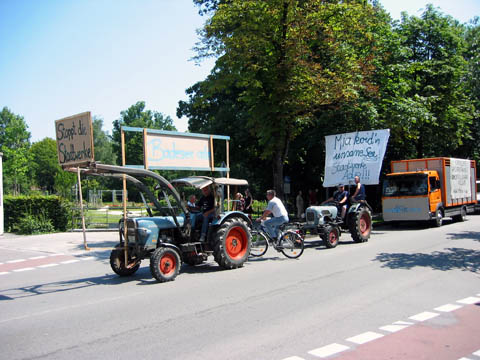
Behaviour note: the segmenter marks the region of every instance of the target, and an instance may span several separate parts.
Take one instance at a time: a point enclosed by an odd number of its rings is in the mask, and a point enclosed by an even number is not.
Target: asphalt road
[[[433,352],[436,357],[420,356],[414,358],[440,358],[458,359],[462,357],[475,358],[480,346],[480,305],[480,277],[480,216],[471,215],[465,223],[446,222],[440,229],[415,226],[375,228],[368,243],[354,244],[345,232],[337,249],[327,249],[319,242],[311,242],[300,259],[290,261],[270,248],[265,257],[248,261],[242,269],[223,271],[213,261],[197,267],[184,266],[174,282],[159,284],[151,277],[146,260],[135,276],[120,279],[109,268],[107,248],[117,242],[115,233],[86,234],[93,244],[91,252],[82,251],[81,234],[58,234],[50,236],[0,237],[0,359],[275,359],[304,360],[342,356],[346,359],[389,358],[413,358],[404,351],[402,356],[389,341],[418,354]],[[447,332],[444,342],[434,330]],[[413,342],[421,336],[416,348]]]

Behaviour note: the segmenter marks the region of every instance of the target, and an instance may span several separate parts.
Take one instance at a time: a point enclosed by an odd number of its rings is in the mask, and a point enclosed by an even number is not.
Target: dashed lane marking
[[[71,259],[73,260],[69,260],[60,262],[62,264],[69,264],[78,262],[81,260],[75,259]]]
[[[47,264],[36,266],[39,268],[45,268],[57,266],[60,264],[57,263],[50,263],[52,264]]]
[[[434,309],[434,310],[442,312],[449,312],[454,311],[462,307],[462,305],[447,304],[442,306],[441,306]]]
[[[28,268],[23,268],[11,270],[14,272],[21,272],[34,270],[36,268],[30,267],[26,267]]]
[[[327,345],[323,347],[312,350],[308,352],[310,354],[321,358],[325,358],[330,356],[344,351],[350,349],[350,347],[340,344],[336,343],[332,343],[334,344]]]
[[[0,272],[0,275],[5,275],[11,273],[9,272]]]
[[[306,359],[296,356],[291,356],[293,357],[289,357],[282,360],[304,360]]]
[[[471,304],[475,304],[476,302],[480,302],[480,298],[478,297],[469,297],[459,300],[457,300],[458,303],[470,305]]]
[[[369,331],[346,339],[347,341],[355,343],[360,345],[377,339],[382,337],[385,335],[375,332]]]
[[[393,333],[401,330],[406,328],[410,326],[411,325],[390,324],[392,325],[388,325],[378,328],[381,330]]]
[[[426,311],[427,312],[423,312],[410,317],[409,318],[409,319],[421,322],[431,319],[435,317],[439,316],[439,314]]]
[[[6,261],[7,264],[10,264],[22,262],[26,261],[26,259],[18,259],[14,260]]]
[[[480,357],[480,350],[479,350],[475,352],[474,351],[473,355],[478,356]]]
[[[34,256],[36,257],[31,257],[28,259],[32,260],[36,260],[46,258],[46,256]]]

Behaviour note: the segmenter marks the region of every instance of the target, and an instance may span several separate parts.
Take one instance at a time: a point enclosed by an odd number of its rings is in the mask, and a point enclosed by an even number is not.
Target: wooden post
[[[128,267],[128,238],[127,233],[128,235],[127,226],[127,195],[126,176],[127,175],[123,174],[123,203],[124,225],[124,236],[125,246],[124,250],[125,260],[125,267]],[[126,166],[125,145],[125,133],[122,128],[121,133],[121,137],[122,159],[122,166]]]
[[[83,236],[84,244],[84,249],[86,250],[90,250],[90,249],[87,244],[86,235],[85,219],[83,205],[83,200],[81,183],[80,168],[81,167],[77,167],[77,174],[78,184],[79,194],[80,204],[82,223]]]

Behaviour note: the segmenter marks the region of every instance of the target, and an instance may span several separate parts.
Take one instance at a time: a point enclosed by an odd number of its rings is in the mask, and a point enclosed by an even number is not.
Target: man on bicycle
[[[265,229],[268,234],[272,239],[277,240],[280,226],[285,223],[288,223],[289,219],[287,211],[281,200],[275,196],[276,194],[275,190],[267,190],[266,196],[268,200],[268,204],[261,217],[256,220],[260,222],[260,221],[264,220]],[[272,218],[266,220],[268,215],[272,214]]]

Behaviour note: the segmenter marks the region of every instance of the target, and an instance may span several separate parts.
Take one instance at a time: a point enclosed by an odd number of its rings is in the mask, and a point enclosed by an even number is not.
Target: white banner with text
[[[374,185],[379,183],[379,176],[390,133],[389,129],[356,132],[326,136],[326,146],[325,175],[323,185],[325,187],[335,186],[339,184],[354,184],[354,176],[359,176],[362,184],[369,185]]]

